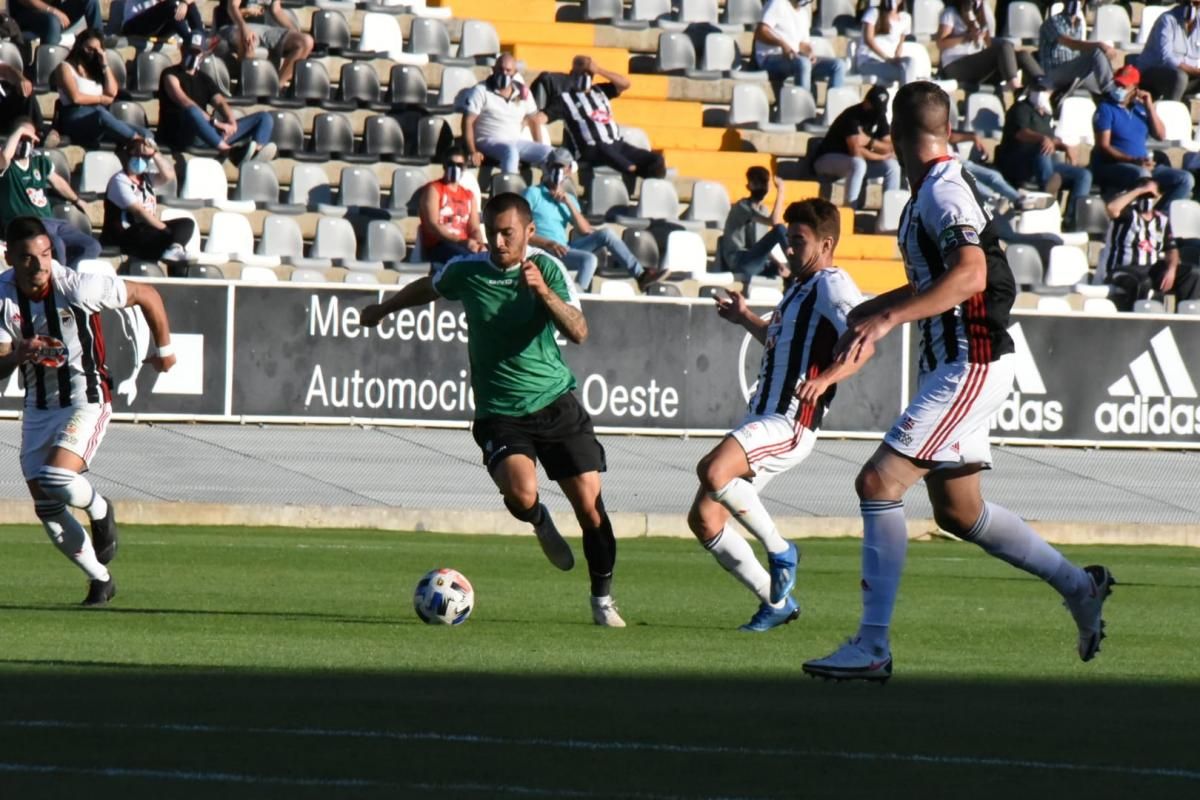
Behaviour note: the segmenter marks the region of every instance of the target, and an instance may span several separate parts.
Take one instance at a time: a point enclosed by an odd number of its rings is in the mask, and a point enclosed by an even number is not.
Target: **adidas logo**
[[[1063,425],[1063,404],[1056,400],[1045,400],[1030,396],[1046,395],[1047,390],[1038,366],[1032,354],[1019,322],[1009,327],[1008,332],[1014,343],[1015,373],[1016,390],[1010,394],[991,420],[991,429],[1009,432],[1056,432],[1061,430]]]
[[[1170,329],[1165,328],[1150,339],[1150,348],[1129,363],[1129,373],[1109,386],[1106,394],[1115,398],[1130,398],[1125,402],[1112,401],[1100,404],[1095,411],[1095,426],[1102,433],[1200,435],[1200,405],[1177,401],[1198,399],[1197,391]]]

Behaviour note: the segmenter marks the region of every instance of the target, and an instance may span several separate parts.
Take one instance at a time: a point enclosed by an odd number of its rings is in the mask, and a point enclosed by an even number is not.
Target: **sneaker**
[[[667,268],[647,269],[638,275],[636,279],[639,290],[643,291],[651,284],[660,280],[668,274]]]
[[[1035,192],[1022,194],[1018,202],[1019,209],[1023,211],[1032,210],[1040,210],[1049,208],[1056,202],[1054,194]]]
[[[104,606],[115,597],[116,591],[115,579],[110,576],[109,580],[91,580],[89,583],[89,589],[86,599],[80,604],[84,607],[92,608]]]
[[[1105,566],[1091,565],[1084,568],[1091,582],[1089,589],[1082,597],[1064,602],[1076,622],[1078,629],[1078,652],[1082,662],[1090,661],[1100,650],[1100,643],[1106,636],[1102,610],[1106,599],[1112,592],[1112,588],[1117,582]]]
[[[794,543],[789,542],[787,551],[777,554],[768,554],[768,566],[771,580],[770,597],[771,603],[777,603],[791,594],[795,587],[796,581],[796,569],[799,557],[798,551]]]
[[[757,611],[747,623],[739,627],[739,631],[756,633],[765,632],[776,627],[787,624],[799,617],[800,613],[799,605],[793,598],[788,596],[781,607],[775,607],[768,603],[762,603]]]
[[[278,150],[277,145],[273,142],[269,142],[265,145],[261,146],[251,157],[253,160],[261,162],[269,162],[275,158]]]
[[[103,519],[91,520],[91,533],[97,559],[101,564],[106,565],[112,561],[116,554],[118,546],[118,529],[116,524],[114,503],[109,500],[107,514]]]
[[[186,251],[182,245],[178,244],[173,244],[164,251],[160,257],[161,261],[174,262],[185,261],[187,257]]]
[[[593,620],[596,625],[604,627],[617,628],[623,628],[627,625],[620,615],[616,605],[611,596],[599,597],[594,596],[590,598]]]
[[[540,525],[534,525],[534,532],[545,555],[552,564],[559,569],[565,571],[571,570],[574,565],[574,557],[570,546],[557,529],[549,512],[543,504],[542,509],[543,519]]]
[[[891,654],[884,647],[867,647],[857,637],[849,640],[833,653],[826,657],[805,662],[802,666],[803,671],[812,677],[839,680],[861,680],[885,682],[891,677],[893,666]]]

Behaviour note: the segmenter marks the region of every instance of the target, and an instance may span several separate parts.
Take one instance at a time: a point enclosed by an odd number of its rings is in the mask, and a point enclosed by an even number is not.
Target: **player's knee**
[[[710,455],[703,458],[697,465],[697,474],[701,487],[707,492],[716,492],[725,486],[731,478],[726,475],[726,471],[717,459]]]
[[[536,484],[517,483],[506,487],[503,493],[509,505],[522,510],[531,509],[538,501],[538,494]]]
[[[965,538],[976,522],[972,515],[959,508],[949,507],[935,508],[933,512],[934,520],[940,529],[961,538]]]
[[[860,501],[884,499],[887,487],[883,478],[873,464],[869,463],[862,467],[855,480],[855,490]]]
[[[605,518],[605,513],[602,501],[598,496],[594,498],[581,498],[574,503],[574,510],[577,521],[582,529],[587,530],[599,528],[603,525]]]
[[[43,494],[48,498],[60,500],[68,493],[68,487],[74,475],[71,471],[46,465],[39,470],[35,478],[37,484]]]

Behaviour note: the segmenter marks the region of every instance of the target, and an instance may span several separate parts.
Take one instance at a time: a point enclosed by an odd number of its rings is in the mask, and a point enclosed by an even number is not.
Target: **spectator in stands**
[[[734,204],[726,218],[720,244],[720,258],[727,269],[739,275],[743,284],[743,294],[748,295],[752,278],[766,271],[769,264],[773,261],[772,254],[776,246],[787,248],[787,234],[783,219],[785,204],[785,182],[778,175],[774,179],[776,196],[769,215],[763,202],[769,192],[772,180],[770,172],[764,166],[749,167],[746,173],[748,196]],[[758,225],[769,226],[769,231],[761,237],[758,236]]]
[[[315,45],[312,36],[302,32],[279,0],[222,0],[214,12],[213,22],[218,34],[230,44],[240,61],[253,58],[256,46],[260,45],[268,50],[272,58],[278,61],[281,92],[290,87],[296,63],[309,56]]]
[[[1147,147],[1147,139],[1163,140],[1165,128],[1155,109],[1153,100],[1149,92],[1138,88],[1140,76],[1137,68],[1127,64],[1115,73],[1113,89],[1101,99],[1093,120],[1095,145],[1092,151],[1091,169],[1096,183],[1103,191],[1126,190],[1136,185],[1141,178],[1153,176],[1166,203],[1191,196],[1195,179],[1189,172],[1157,164]]]
[[[1050,78],[1046,76],[1035,83],[1020,101],[1014,104],[1006,114],[1001,141],[997,148],[996,161],[999,170],[1012,185],[1020,186],[1032,181],[1040,191],[1056,196],[1061,188],[1069,191],[1069,200],[1065,210],[1065,227],[1074,228],[1077,202],[1091,191],[1093,174],[1081,164],[1078,146],[1067,144],[1053,134],[1053,125]],[[1056,161],[1053,156],[1061,151],[1065,161]]]
[[[6,228],[13,219],[20,217],[36,217],[41,220],[49,235],[58,263],[74,268],[81,259],[98,257],[101,248],[98,242],[69,223],[54,217],[47,191],[51,190],[74,205],[86,215],[87,208],[68,181],[55,172],[49,159],[44,153],[33,151],[38,139],[36,128],[28,118],[19,118],[15,122],[0,155],[0,229]]]
[[[1083,0],[1068,0],[1061,11],[1046,18],[1039,31],[1038,61],[1051,85],[1052,90],[1068,94],[1076,87],[1082,85],[1094,94],[1102,94],[1111,88],[1113,62],[1118,56],[1117,50],[1105,42],[1086,40]]]
[[[1136,58],[1135,64],[1141,72],[1140,87],[1158,99],[1181,100],[1185,95],[1192,96],[1200,89],[1200,36],[1196,32],[1200,3],[1182,1],[1177,7],[1159,16],[1152,28],[1144,49]]]
[[[911,15],[905,10],[906,0],[881,0],[879,7],[868,8],[862,16],[862,39],[857,50],[855,68],[859,74],[875,76],[881,84],[906,83],[916,80],[913,58],[902,56],[903,41],[912,31]]]
[[[821,178],[831,180],[846,178],[845,205],[857,207],[863,194],[867,178],[883,177],[885,191],[900,188],[901,171],[892,145],[886,111],[888,92],[884,87],[876,86],[871,89],[860,103],[846,108],[833,122],[817,150],[813,164],[814,171]]]
[[[950,0],[940,17],[935,41],[940,52],[941,71],[944,77],[968,84],[993,83],[1003,84],[1016,91],[1021,85],[1021,72],[1028,81],[1042,74],[1042,70],[1029,52],[1017,49],[1010,41],[992,38],[995,32],[995,21],[991,11],[983,0]]]
[[[521,139],[522,129],[528,127],[535,136],[540,123],[538,109],[527,86],[518,79],[516,59],[510,54],[502,54],[495,63],[492,74],[487,80],[475,86],[466,97],[462,128],[471,166],[480,166],[486,156],[499,162],[503,173],[517,173],[522,161],[532,164],[542,164],[553,148],[540,142]]]
[[[0,60],[0,121],[25,118],[30,121],[48,149],[58,146],[59,134],[54,130],[47,131],[40,105],[32,82],[19,71],[7,63]]]
[[[1132,188],[1112,198],[1106,207],[1111,222],[1106,237],[1105,255],[1098,271],[1099,277],[1112,286],[1112,299],[1119,309],[1129,311],[1137,300],[1174,293],[1177,302],[1200,299],[1200,275],[1191,265],[1181,261],[1179,249],[1172,233],[1168,216],[1156,208],[1160,201],[1159,188],[1151,178],[1143,178]]]
[[[116,150],[123,169],[109,180],[104,201],[103,241],[118,246],[125,255],[147,260],[186,261],[185,247],[195,233],[195,221],[189,218],[164,221],[159,218],[155,189],[175,180],[174,168],[151,141],[135,139],[120,146]]]
[[[998,170],[985,165],[987,152],[983,138],[975,132],[962,132],[952,131],[949,140],[952,145],[970,142],[972,147],[967,157],[963,157],[955,147],[955,152],[958,156],[964,172],[974,179],[976,189],[984,200],[999,212],[1008,212],[1005,204],[1024,210],[1049,207],[1053,202],[1051,198],[1029,195],[1010,184]]]
[[[661,154],[637,147],[624,140],[620,127],[615,120],[610,101],[629,88],[630,82],[626,76],[601,68],[591,57],[580,55],[573,59],[567,90],[560,94],[561,115],[579,151],[581,159],[590,163],[606,165],[621,172],[644,178],[661,178],[665,176],[665,165]],[[594,82],[597,75],[605,80],[600,83]]]
[[[87,29],[100,30],[103,25],[99,0],[9,0],[8,7],[10,14],[24,32],[35,35],[42,44],[56,45],[61,42],[63,31],[72,26],[77,20],[84,19]]]
[[[90,29],[79,34],[65,60],[57,66],[52,74],[52,83],[58,89],[59,107],[54,126],[75,145],[91,149],[104,140],[122,143],[140,139],[150,139],[152,135],[149,129],[127,123],[116,118],[109,109],[119,90],[117,80],[109,69],[101,35],[98,30]]]
[[[767,71],[772,81],[781,82],[791,77],[795,84],[811,92],[813,78],[828,80],[829,87],[838,87],[844,84],[846,63],[840,58],[818,58],[814,56],[810,42],[812,26],[812,0],[766,0],[762,17],[754,32],[754,59],[759,68]]]
[[[180,63],[167,68],[161,75],[159,87],[159,141],[174,149],[202,146],[216,149],[222,153],[229,153],[235,146],[244,145],[238,163],[254,158],[269,160],[276,155],[276,145],[271,142],[274,120],[269,112],[256,112],[237,118],[219,86],[211,76],[199,70],[201,61],[208,56],[206,52],[207,40],[203,33],[195,33],[187,41]]]
[[[120,31],[125,36],[156,37],[168,37],[172,34],[178,35],[185,43],[192,34],[203,30],[203,19],[196,0],[126,0]]]
[[[434,264],[442,264],[456,257],[486,250],[487,244],[481,227],[478,203],[474,193],[459,182],[466,168],[466,159],[462,151],[456,149],[449,154],[444,164],[444,173],[441,179],[427,183],[421,190],[418,235],[423,259]]]

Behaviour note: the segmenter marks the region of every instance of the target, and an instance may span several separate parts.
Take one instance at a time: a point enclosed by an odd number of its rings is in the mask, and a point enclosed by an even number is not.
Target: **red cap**
[[[1114,83],[1121,86],[1129,88],[1137,86],[1140,81],[1140,73],[1136,66],[1130,65],[1125,65],[1115,72],[1113,79]]]

